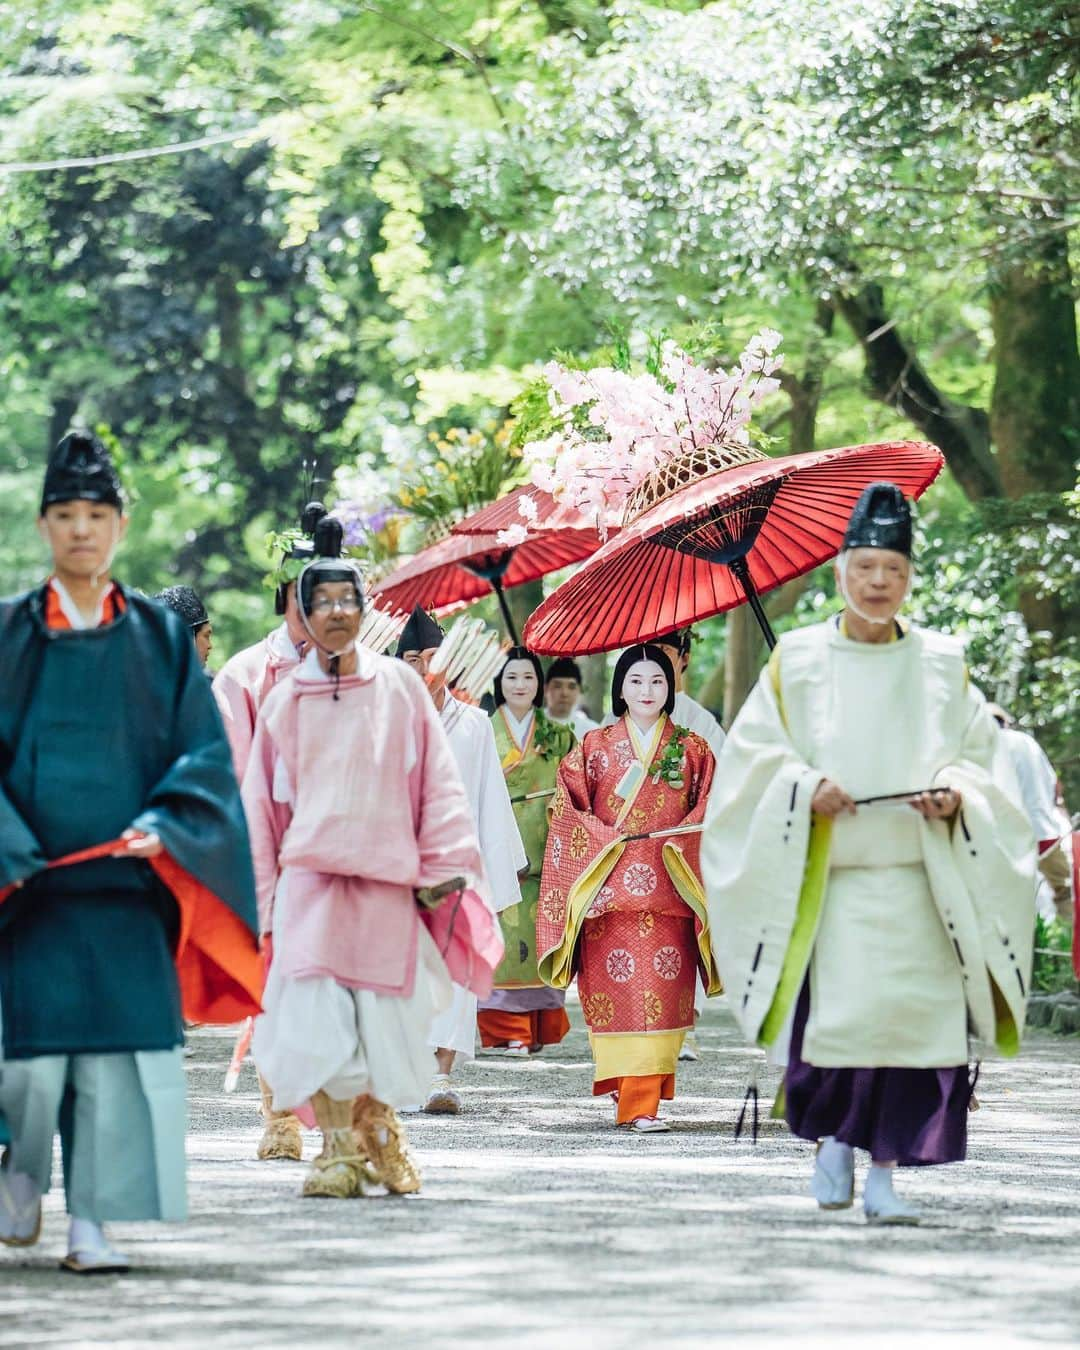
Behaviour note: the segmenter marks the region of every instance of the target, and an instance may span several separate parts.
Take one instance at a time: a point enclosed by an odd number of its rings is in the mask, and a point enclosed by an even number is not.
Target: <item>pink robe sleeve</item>
[[[226,667],[214,678],[212,690],[222,718],[231,752],[235,771],[239,781],[243,782],[253,742],[257,711],[253,694],[233,672]]]
[[[254,868],[260,935],[272,932],[273,903],[280,869],[279,862],[281,843],[292,817],[292,809],[289,804],[273,800],[274,783],[277,754],[273,739],[264,720],[260,719],[256,725],[241,791],[248,827]]]

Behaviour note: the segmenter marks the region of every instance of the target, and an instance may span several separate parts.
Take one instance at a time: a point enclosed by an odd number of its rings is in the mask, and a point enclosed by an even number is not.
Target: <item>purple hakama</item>
[[[802,988],[794,1020],[785,1085],[787,1123],[795,1135],[813,1142],[828,1136],[869,1152],[876,1162],[896,1161],[900,1166],[921,1166],[961,1161],[966,1157],[967,1117],[972,1088],[966,1064],[945,1068],[826,1068],[810,1065],[802,1059],[803,1038],[810,1007],[808,981]]]
[[[515,1013],[556,1010],[565,1006],[565,991],[544,987],[494,988],[489,997],[478,1004],[481,1010],[495,1010]]]

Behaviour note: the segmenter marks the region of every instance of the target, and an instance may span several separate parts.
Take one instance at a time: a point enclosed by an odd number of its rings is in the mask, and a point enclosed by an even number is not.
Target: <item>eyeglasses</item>
[[[360,599],[354,595],[333,599],[325,597],[316,598],[311,604],[309,612],[320,615],[327,615],[338,609],[345,614],[357,613],[361,607]]]

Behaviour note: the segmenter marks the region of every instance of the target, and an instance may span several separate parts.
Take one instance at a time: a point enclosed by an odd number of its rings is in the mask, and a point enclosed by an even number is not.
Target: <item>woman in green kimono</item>
[[[506,949],[505,957],[496,972],[492,996],[479,1008],[478,1023],[482,1046],[499,1048],[509,1055],[524,1056],[561,1041],[569,1029],[564,992],[546,987],[539,976],[536,946],[537,905],[549,823],[548,811],[560,762],[576,743],[571,728],[551,721],[543,710],[544,674],[537,656],[522,647],[511,648],[495,681],[495,711],[492,718],[496,743],[521,836],[528,858],[528,871],[521,881],[522,900],[499,913]]]

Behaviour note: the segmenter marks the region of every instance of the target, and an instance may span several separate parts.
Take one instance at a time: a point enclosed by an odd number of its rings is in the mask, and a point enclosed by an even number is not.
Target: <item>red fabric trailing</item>
[[[174,896],[180,912],[180,933],[175,958],[184,1018],[194,1022],[228,1025],[260,1013],[265,964],[254,935],[230,908],[165,852],[149,860],[157,876]]]
[[[1072,856],[1072,878],[1074,911],[1072,956],[1074,972],[1078,980],[1080,980],[1080,845],[1074,831],[1070,839]]]
[[[148,861],[174,897],[180,913],[180,932],[175,959],[184,1017],[191,1022],[228,1025],[261,1012],[261,996],[264,983],[264,958],[259,952],[255,936],[221,900],[165,852]],[[118,838],[50,861],[46,870],[125,853],[128,841]],[[0,904],[13,894],[17,887],[9,886],[0,891]]]

